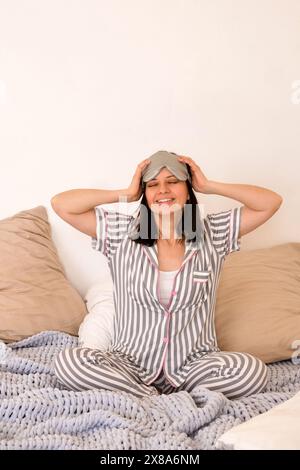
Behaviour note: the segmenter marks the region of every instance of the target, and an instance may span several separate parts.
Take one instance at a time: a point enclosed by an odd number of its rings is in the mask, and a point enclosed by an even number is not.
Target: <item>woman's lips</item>
[[[168,206],[173,204],[175,201],[173,198],[172,200],[168,201],[160,202],[156,202],[156,204],[158,204],[160,206],[164,205],[168,205]]]

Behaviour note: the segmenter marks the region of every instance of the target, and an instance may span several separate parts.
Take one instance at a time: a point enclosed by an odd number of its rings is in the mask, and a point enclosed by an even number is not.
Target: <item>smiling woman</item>
[[[187,202],[188,196],[188,189],[185,181],[180,181],[166,169],[162,169],[156,179],[146,183],[145,196],[147,203],[154,215],[155,221],[158,228],[158,238],[170,239],[171,241],[178,238],[182,238],[180,233],[176,230],[179,218],[182,214],[182,210]]]
[[[95,204],[95,235],[91,239],[93,249],[99,251],[107,258],[114,285],[115,318],[113,336],[109,351],[100,351],[85,347],[70,348],[60,353],[55,362],[56,375],[60,381],[73,390],[82,390],[92,388],[127,391],[139,397],[185,390],[189,392],[199,385],[224,393],[228,398],[235,398],[264,390],[267,382],[267,369],[264,363],[257,358],[246,353],[223,351],[218,347],[214,322],[217,286],[224,260],[228,254],[240,249],[238,236],[241,218],[241,207],[209,215],[202,221],[195,191],[210,188],[208,181],[196,163],[188,157],[183,157],[184,163],[179,162],[177,155],[162,151],[143,161],[138,165],[130,186],[122,193],[128,195],[130,202],[143,196],[137,217],[103,209],[101,203],[114,202],[117,192],[105,191],[69,194],[70,198],[64,198],[70,210],[75,208],[74,194],[79,207],[91,210],[91,202]],[[163,239],[163,227],[161,223],[168,216],[173,230],[168,238]],[[174,239],[181,225],[182,243]],[[167,274],[167,280],[162,274],[163,270],[175,272]],[[185,212],[192,215],[189,219],[184,217]]]
[[[138,215],[140,223],[137,229],[136,243],[151,246],[164,240],[166,245],[172,245],[180,240],[182,243],[186,240],[199,241],[203,238],[203,224],[197,198],[191,186],[189,180],[183,181],[178,180],[175,176],[170,175],[168,169],[162,169],[155,180],[151,180],[144,185],[143,194]],[[171,202],[160,202],[170,198]]]
[[[140,209],[140,236],[135,239],[136,242],[151,246],[157,241],[158,245],[163,239],[168,244],[172,245],[180,243],[184,243],[184,239],[191,240],[201,239],[203,232],[197,198],[196,197],[191,186],[191,173],[189,167],[184,163],[179,162],[177,154],[165,151],[160,151],[151,156],[149,163],[142,171],[142,190],[143,196]]]

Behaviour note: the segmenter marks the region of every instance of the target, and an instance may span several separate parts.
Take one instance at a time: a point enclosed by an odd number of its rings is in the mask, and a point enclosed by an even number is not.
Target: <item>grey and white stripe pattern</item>
[[[79,390],[102,389],[117,391],[122,391],[140,397],[159,393],[155,387],[145,385],[139,377],[139,368],[127,361],[116,353],[112,353],[84,347],[66,348],[57,355],[54,366],[56,375],[60,381],[69,389],[75,391]]]
[[[233,352],[216,352],[208,353],[200,359],[194,361],[190,369],[185,382],[180,387],[173,387],[166,378],[162,369],[154,382],[150,385],[144,384],[140,378],[140,369],[116,353],[106,352],[88,348],[75,347],[63,350],[57,355],[55,363],[55,372],[60,381],[70,390],[104,389],[129,393],[141,398],[146,396],[162,394],[168,394],[184,390],[190,392],[197,386],[202,386],[222,393],[230,399],[234,399],[260,392],[264,389],[267,383],[269,372],[267,366],[261,361],[250,354]]]
[[[195,361],[190,369],[186,380],[180,387],[174,388],[166,380],[162,370],[159,377],[153,384],[157,390],[161,393],[169,394],[183,390],[190,392],[197,386],[202,386],[223,393],[227,398],[234,399],[260,392],[264,390],[267,384],[269,376],[269,371],[266,365],[259,359],[247,353],[229,352],[224,352],[221,351],[209,353]]]
[[[201,357],[207,352],[218,351],[213,318],[217,285],[222,265],[226,254],[239,249],[237,239],[241,208],[237,207],[217,214],[210,214],[204,220],[204,232],[203,243],[185,240],[186,245],[183,263],[176,275],[168,307],[164,307],[160,301],[158,256],[156,243],[151,247],[135,243],[134,239],[140,222],[139,213],[136,218],[132,216],[104,210],[100,205],[95,208],[97,219],[97,238],[92,238],[92,247],[107,257],[114,285],[115,320],[113,341],[110,350],[120,353],[142,368],[141,380],[148,385],[152,383],[163,367],[167,378],[174,387],[181,385],[185,380],[190,367],[190,362]]]
[[[206,375],[202,376],[209,358],[214,358],[209,366],[219,367],[221,361],[238,361],[238,365],[242,370],[253,367],[249,365],[249,356],[241,356],[239,352],[225,357],[223,352],[219,357],[210,355],[220,352],[217,343],[214,322],[214,314],[217,287],[221,270],[225,257],[230,253],[240,249],[240,241],[238,237],[242,206],[214,214],[208,214],[204,221],[204,236],[201,242],[185,241],[185,252],[183,262],[175,277],[172,291],[167,308],[160,301],[158,255],[156,242],[151,248],[134,242],[139,224],[140,212],[136,217],[106,210],[99,206],[95,208],[97,224],[97,237],[91,239],[92,247],[106,256],[114,284],[114,300],[115,310],[113,339],[109,352],[110,361],[114,356],[123,361],[124,368],[116,374],[124,373],[128,364],[137,372],[139,380],[139,393],[145,393],[144,385],[149,386],[164,377],[172,390],[181,386],[193,386],[197,381],[196,376],[207,380]],[[221,373],[220,377],[211,377],[210,381],[216,381],[219,385],[225,382]],[[255,368],[260,377],[263,364]],[[63,361],[56,366],[63,372]],[[80,354],[77,350],[77,359],[72,358],[78,364]],[[124,387],[126,381],[124,377],[119,383]],[[253,357],[253,363],[259,360]],[[254,379],[248,378],[251,383]]]

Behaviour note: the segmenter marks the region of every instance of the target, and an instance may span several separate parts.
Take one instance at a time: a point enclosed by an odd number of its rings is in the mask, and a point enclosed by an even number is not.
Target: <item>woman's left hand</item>
[[[180,162],[185,163],[190,166],[192,177],[192,186],[193,188],[196,192],[205,193],[206,190],[208,185],[208,180],[200,168],[190,157],[184,156],[179,156],[177,157]]]

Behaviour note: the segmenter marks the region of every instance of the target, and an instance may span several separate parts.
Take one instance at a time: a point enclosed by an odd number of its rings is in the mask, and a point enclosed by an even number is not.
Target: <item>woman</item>
[[[113,340],[108,352],[79,347],[67,349],[58,354],[55,364],[57,378],[70,389],[81,390],[92,388],[125,391],[139,397],[188,390],[200,385],[223,393],[229,398],[237,398],[262,391],[267,383],[268,373],[266,365],[259,359],[247,353],[220,351],[217,343],[214,324],[214,312],[218,282],[223,262],[229,253],[240,250],[240,238],[266,221],[277,211],[282,200],[279,195],[267,189],[246,185],[226,184],[208,180],[199,167],[191,158],[163,151],[159,151],[138,165],[130,186],[125,190],[73,190],[57,195],[51,200],[54,210],[67,222],[92,237],[92,247],[106,256],[114,284],[114,299],[115,311]],[[245,204],[230,210],[208,215],[202,221],[194,191],[206,194],[217,194],[233,198]],[[131,203],[143,196],[137,217],[103,209],[100,204],[118,201],[121,197]]]

